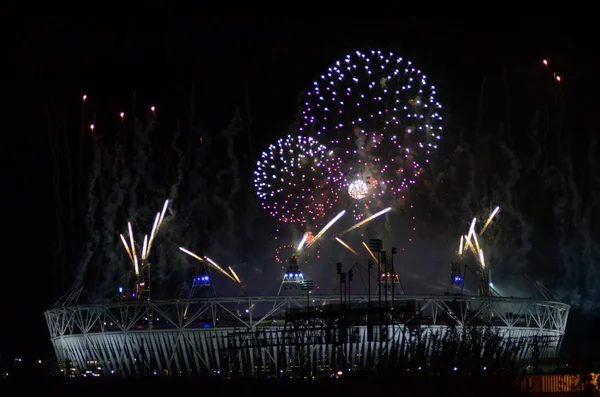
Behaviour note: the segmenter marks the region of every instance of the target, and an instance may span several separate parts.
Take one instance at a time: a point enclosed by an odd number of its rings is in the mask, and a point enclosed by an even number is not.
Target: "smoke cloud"
[[[191,123],[189,130],[181,129],[181,123],[163,120],[151,112],[123,118],[120,130],[112,130],[98,126],[92,131],[85,130],[84,140],[72,139],[65,124],[66,134],[58,135],[51,118],[50,140],[53,158],[57,211],[57,263],[68,263],[56,271],[65,292],[72,285],[83,286],[87,300],[110,299],[120,285],[131,283],[133,268],[118,235],[128,236],[127,223],[132,222],[137,253],[141,253],[144,236],[150,234],[156,212],[161,211],[165,199],[170,199],[170,205],[153,245],[149,260],[152,264],[153,296],[174,297],[188,275],[207,270],[177,249],[184,246],[201,255],[209,256],[222,266],[232,266],[240,276],[254,273],[250,269],[260,264],[243,254],[253,250],[249,237],[255,232],[256,202],[243,186],[244,180],[251,181],[250,174],[241,176],[241,161],[238,154],[248,139],[240,135],[244,124],[237,113],[230,125],[220,133],[210,134]],[[73,181],[72,156],[83,152],[83,181]],[[87,187],[78,196],[78,186],[72,187],[75,182]],[[74,203],[82,202],[80,214]],[[92,133],[92,144],[87,138]],[[76,232],[83,226],[83,233]]]

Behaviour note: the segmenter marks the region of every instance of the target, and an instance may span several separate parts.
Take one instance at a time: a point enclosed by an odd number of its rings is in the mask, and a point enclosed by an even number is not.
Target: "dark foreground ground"
[[[127,396],[145,394],[149,396],[168,396],[172,393],[190,392],[199,393],[218,393],[215,397],[246,396],[277,396],[288,397],[351,396],[372,397],[373,393],[387,393],[391,396],[475,396],[482,397],[523,395],[513,385],[512,377],[493,376],[481,377],[415,377],[390,375],[361,375],[336,379],[305,380],[301,379],[240,379],[234,380],[167,378],[128,379],[74,378],[18,379],[8,380],[0,383],[0,395],[21,395],[25,393],[35,393],[39,395],[78,396]]]

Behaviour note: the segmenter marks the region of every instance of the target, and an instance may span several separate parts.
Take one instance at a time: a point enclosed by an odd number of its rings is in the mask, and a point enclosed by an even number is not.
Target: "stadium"
[[[278,296],[205,297],[170,300],[132,299],[121,297],[115,302],[85,305],[70,305],[77,293],[71,293],[45,313],[46,320],[57,359],[61,362],[68,363],[73,374],[129,376],[143,375],[244,376],[329,376],[349,371],[376,370],[399,360],[399,355],[418,362],[420,354],[429,355],[444,338],[472,327],[486,328],[494,337],[496,354],[518,361],[532,357],[545,358],[556,356],[567,323],[569,305],[555,301],[493,296],[470,296],[454,293],[443,295],[404,295],[394,290],[394,282],[397,278],[384,273],[378,282],[379,288],[369,295],[351,295],[345,287],[342,294],[333,296],[312,294],[309,284],[292,259]],[[209,276],[197,277],[202,284],[199,291],[210,291]]]

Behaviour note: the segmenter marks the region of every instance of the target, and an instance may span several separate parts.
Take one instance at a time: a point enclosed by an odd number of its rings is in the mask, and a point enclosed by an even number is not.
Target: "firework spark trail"
[[[319,233],[311,240],[311,242],[306,245],[307,249],[311,247],[314,243],[316,243],[319,238],[343,216],[346,212],[345,210],[341,212],[333,219],[323,227]]]
[[[234,140],[238,133],[239,116],[237,113],[234,118],[227,128],[221,132],[227,146],[227,152],[230,163],[230,168],[222,170],[216,174],[217,185],[211,195],[211,202],[223,212],[224,216],[220,217],[218,230],[213,234],[214,244],[219,246],[211,246],[210,251],[215,250],[225,252],[235,252],[238,245],[238,240],[235,232],[237,220],[234,211],[235,207],[233,199],[238,192],[240,186],[238,165],[239,161],[234,153],[233,144]],[[232,258],[223,259],[228,261]]]
[[[212,266],[218,270],[223,274],[233,281],[237,283],[237,282],[234,277],[221,268],[218,264],[208,257],[205,257],[206,261],[212,265]]]
[[[599,275],[597,264],[600,257],[593,252],[598,250],[598,241],[592,234],[592,209],[590,205],[584,211],[581,218],[574,223],[582,238],[581,241],[582,246],[581,251],[581,262],[585,268],[584,270],[585,276],[585,290],[588,291],[590,296],[583,306],[597,306],[597,303],[591,305],[591,302],[597,302],[599,294],[597,289],[598,285]],[[597,307],[587,307],[588,310],[595,310]]]
[[[67,197],[69,208],[68,212],[71,220],[71,222],[75,222],[78,216],[76,209],[73,202],[73,189],[74,185],[73,180],[73,173],[71,161],[71,149],[69,139],[65,139],[64,145],[65,143],[66,157],[66,167],[68,188],[68,192]]]
[[[570,226],[568,210],[568,204],[569,200],[565,183],[564,176],[561,175],[558,180],[554,179],[554,184],[558,184],[559,187],[555,201],[554,209],[555,231],[559,237],[558,245],[563,267],[563,284],[558,286],[559,290],[559,296],[568,297],[573,302],[579,300],[578,287],[570,291],[566,289],[572,286],[576,286],[579,272],[577,264],[576,249],[569,240],[569,228]]]
[[[100,145],[100,137],[94,130],[94,125],[92,124],[89,129],[93,134],[93,164],[91,176],[89,182],[87,195],[88,207],[87,214],[84,221],[88,241],[84,258],[78,270],[76,278],[76,284],[81,284],[85,275],[88,266],[94,255],[94,248],[100,244],[100,235],[96,233],[95,224],[96,211],[99,201],[98,194],[96,193],[97,181],[102,172],[102,149]]]
[[[123,234],[120,234],[120,238],[127,253],[132,263],[134,262],[132,253],[128,243]]]
[[[171,148],[176,155],[177,159],[177,175],[176,180],[171,186],[169,197],[174,201],[178,199],[179,188],[184,178],[185,157],[183,152],[177,145],[178,140],[181,135],[181,126],[179,121],[177,124],[177,131],[173,138],[171,144]]]
[[[200,142],[195,144],[196,149],[193,151],[194,155],[189,176],[189,196],[192,198],[187,207],[188,215],[198,220],[196,225],[188,225],[184,233],[189,234],[192,239],[188,244],[198,247],[201,253],[207,252],[207,242],[209,238],[207,231],[208,202],[207,198],[208,184],[207,177],[210,171],[210,164],[207,160],[208,153],[210,153],[211,143],[210,135],[201,130],[200,133]],[[190,226],[199,231],[196,233],[187,233]]]
[[[240,189],[239,164],[239,160],[235,153],[234,148],[235,139],[239,132],[238,124],[240,115],[236,114],[231,124],[223,132],[223,137],[225,138],[227,147],[226,151],[230,164],[230,168],[222,171],[217,174],[217,180],[220,186],[226,186],[230,188],[226,198],[227,205],[225,205],[225,201],[221,200],[219,201],[227,215],[227,225],[226,229],[229,233],[233,233],[235,226],[235,215],[232,206],[234,200]],[[231,184],[228,180],[228,177],[232,179]],[[237,245],[237,241],[235,241],[235,245]]]
[[[154,219],[154,222],[151,231],[149,245],[148,250],[150,250],[152,246],[153,241],[157,232],[158,225],[160,221],[161,215],[160,211],[159,213],[157,213]]]
[[[359,256],[359,253],[352,248],[346,243],[339,238],[340,237],[335,237],[335,240],[339,243],[344,247],[354,254],[354,255]]]
[[[522,267],[526,266],[527,260],[527,256],[530,254],[533,247],[532,240],[533,227],[525,218],[523,213],[519,207],[519,202],[517,198],[513,197],[513,192],[516,192],[517,184],[521,178],[521,163],[514,151],[509,148],[506,144],[500,142],[500,146],[510,164],[508,179],[503,186],[502,193],[504,197],[505,206],[503,206],[509,216],[518,221],[520,226],[519,245],[519,249],[512,258],[513,263]]]
[[[373,215],[372,215],[365,219],[359,222],[343,232],[342,235],[347,233],[358,228],[363,225],[388,212],[392,210],[392,207],[389,207],[385,209],[380,211]]]
[[[493,211],[485,223],[481,230],[479,234],[481,236],[483,235],[493,219],[500,210],[500,208],[498,205]]]
[[[226,140],[227,148],[227,155],[230,162],[230,174],[233,180],[230,192],[228,197],[230,201],[234,200],[240,189],[241,184],[239,174],[239,160],[235,152],[235,140],[239,133],[239,129],[237,125],[240,121],[237,114],[236,115],[233,122],[228,128],[223,131],[223,134]]]
[[[372,251],[364,241],[363,240],[362,244],[373,259],[378,265],[379,263],[379,262],[377,258]]]
[[[598,281],[595,263],[598,258],[594,258],[594,247],[598,247],[597,241],[592,234],[592,207],[586,205],[576,182],[575,168],[570,156],[565,156],[564,160],[566,164],[566,179],[565,188],[571,198],[571,204],[570,213],[573,226],[572,245],[577,248],[576,261],[578,270],[577,281],[580,290],[579,294],[582,300],[581,304],[587,309],[594,309],[589,304],[598,297],[597,287]]]
[[[298,245],[297,250],[298,252],[301,251],[305,244],[307,240],[308,236],[308,232],[305,232],[303,235],[303,236]]]
[[[103,228],[106,232],[104,239],[105,239],[103,252],[107,256],[103,274],[104,280],[104,285],[110,285],[115,276],[119,272],[118,261],[113,258],[113,248],[116,244],[115,239],[117,232],[115,225],[117,224],[119,210],[124,203],[125,196],[124,189],[129,183],[127,171],[122,169],[124,161],[124,150],[121,139],[122,134],[119,133],[114,144],[114,153],[111,170],[110,177],[108,180],[112,180],[111,189],[107,199],[103,204],[102,218],[103,220]],[[106,288],[103,285],[102,289]]]
[[[58,259],[61,254],[64,254],[63,233],[63,227],[61,221],[63,218],[63,209],[62,196],[60,191],[61,171],[60,153],[59,149],[58,140],[55,136],[54,124],[48,110],[46,110],[46,114],[48,123],[48,135],[52,160],[54,196],[56,207],[55,215],[56,231],[56,246],[54,252],[54,256]],[[62,292],[66,288],[63,284],[64,280],[64,275],[59,272],[59,266],[53,266],[54,281],[58,284],[58,291]],[[65,259],[64,255],[61,259]]]
[[[186,170],[189,169],[191,165],[191,159],[192,141],[194,121],[194,117],[195,89],[195,84],[192,84],[191,90],[190,101],[190,112],[188,129],[186,146],[185,158],[186,162],[184,166]]]
[[[204,262],[204,259],[203,259],[199,256],[195,254],[189,250],[185,248],[181,247],[179,247],[179,251],[180,250],[185,253],[193,257],[199,261],[202,262]]]
[[[593,236],[592,240],[594,245],[593,253],[600,263],[600,221],[598,221],[600,214],[600,161],[598,161],[597,154],[600,150],[600,137],[596,134],[592,136],[592,141],[589,146],[588,157],[588,164],[590,171],[590,179],[589,183],[591,192],[591,201],[589,209],[590,216],[585,218],[590,220],[589,230],[591,235]]]
[[[466,153],[469,166],[467,187],[462,204],[461,213],[471,213],[471,206],[474,195],[476,191],[475,187],[475,183],[477,176],[474,156],[472,152],[468,148]]]
[[[154,153],[152,137],[152,134],[155,129],[156,123],[156,117],[153,113],[153,116],[149,118],[144,127],[140,127],[140,131],[143,131],[143,138],[138,142],[142,147],[144,155],[147,159],[153,158]],[[160,189],[158,189],[155,177],[156,174],[153,162],[146,161],[145,167],[145,171],[142,175],[142,179],[144,183],[144,190],[146,193],[146,197],[150,195],[153,196],[158,196],[162,193]],[[146,198],[145,203],[149,200]],[[137,122],[141,124],[141,120]]]
[[[233,276],[235,280],[242,290],[245,295],[247,295],[247,292],[241,280],[231,266],[228,266],[228,268]]]
[[[81,113],[81,123],[79,143],[79,160],[77,164],[77,182],[75,187],[76,191],[76,204],[77,208],[76,213],[83,217],[85,213],[85,205],[82,201],[82,198],[85,193],[84,190],[84,185],[85,185],[83,176],[84,176],[83,169],[84,171],[83,162],[84,158],[86,130],[85,115],[85,106],[87,98],[87,94],[82,96]]]

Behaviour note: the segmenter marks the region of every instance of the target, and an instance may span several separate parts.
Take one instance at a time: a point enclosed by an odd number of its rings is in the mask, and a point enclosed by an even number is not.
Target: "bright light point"
[[[494,284],[491,282],[489,282],[489,287],[494,288]]]
[[[123,119],[125,114],[126,113],[122,112],[120,114],[121,119]]]
[[[151,106],[150,109],[152,112],[155,112],[155,106]]]
[[[368,186],[363,180],[359,179],[350,184],[348,188],[348,192],[351,197],[356,200],[360,200],[367,196],[368,190]]]
[[[89,128],[90,128],[91,131],[94,131],[95,127],[94,123],[93,125],[92,123]]]
[[[87,98],[87,95],[84,94],[82,97],[83,101],[85,102]]]

